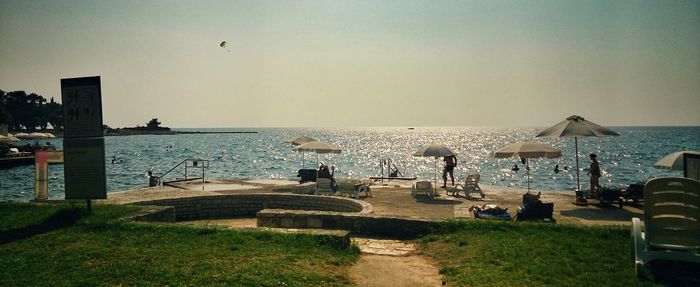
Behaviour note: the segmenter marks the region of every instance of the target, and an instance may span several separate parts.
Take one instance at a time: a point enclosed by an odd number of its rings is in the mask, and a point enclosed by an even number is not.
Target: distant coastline
[[[120,136],[143,135],[170,135],[193,134],[250,134],[259,133],[256,131],[175,131],[168,129],[158,130],[154,130],[131,128],[123,128],[119,129],[113,129],[105,130],[104,136]]]
[[[104,136],[121,136],[144,135],[171,135],[194,134],[255,134],[259,131],[174,131],[169,129],[165,130],[149,130],[145,129],[123,128],[119,128],[115,129],[105,129]],[[50,133],[59,138],[63,138],[63,131],[58,131],[50,129],[45,130],[37,130],[37,132],[46,133]],[[25,132],[23,131],[10,131],[11,135],[13,133]]]

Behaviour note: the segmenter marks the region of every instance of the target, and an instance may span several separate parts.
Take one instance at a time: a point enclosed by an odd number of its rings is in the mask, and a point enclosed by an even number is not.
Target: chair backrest
[[[688,250],[700,249],[700,182],[689,178],[670,177],[654,178],[646,183],[644,191],[644,205],[645,237],[650,246],[658,248]]]
[[[684,173],[684,177],[691,178],[696,180],[700,180],[700,155],[696,154],[684,153],[683,156],[684,165],[683,163]]]
[[[415,184],[416,189],[432,189],[432,183],[429,181],[417,181]]]
[[[480,174],[471,174],[473,175],[469,175],[466,180],[465,185],[478,185],[478,183],[480,179]]]
[[[338,181],[336,181],[336,184],[339,192],[344,193],[353,193],[359,188],[353,182],[342,180]]]
[[[331,190],[331,179],[327,178],[317,178],[316,185],[318,190]]]

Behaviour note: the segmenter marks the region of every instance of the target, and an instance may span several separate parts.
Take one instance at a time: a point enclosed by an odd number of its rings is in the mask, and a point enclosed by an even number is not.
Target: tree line
[[[10,130],[19,130],[34,131],[38,128],[44,130],[50,125],[57,130],[63,130],[63,116],[62,105],[54,101],[53,96],[49,101],[40,95],[33,93],[28,94],[24,91],[18,91],[6,92],[0,89],[0,125],[7,124]]]

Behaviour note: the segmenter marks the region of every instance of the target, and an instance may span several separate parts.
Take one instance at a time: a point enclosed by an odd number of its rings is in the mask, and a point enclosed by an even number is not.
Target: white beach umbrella
[[[34,139],[44,139],[49,137],[46,134],[38,132],[33,132],[28,135],[27,138]]]
[[[0,142],[12,142],[19,141],[21,140],[11,135],[6,136],[0,135]]]
[[[310,142],[303,144],[297,146],[292,149],[295,151],[313,151],[319,154],[331,153],[336,154],[340,154],[343,150],[338,146],[319,141],[314,142]]]
[[[531,142],[521,142],[505,146],[498,150],[494,151],[493,156],[496,158],[507,158],[516,156],[527,159],[534,158],[557,158],[561,156],[561,151],[558,150],[548,145]],[[529,161],[526,160],[527,179],[528,193],[530,190]]]
[[[436,191],[437,181],[437,164],[439,157],[452,156],[457,155],[447,147],[441,144],[430,143],[432,144],[425,144],[418,148],[418,150],[411,155],[418,157],[435,157],[435,166],[434,191]]]
[[[21,133],[16,133],[15,132],[14,137],[21,139],[27,138],[29,135],[30,134],[19,132]]]
[[[310,142],[319,141],[316,139],[311,137],[305,136],[296,136],[298,137],[294,137],[286,139],[283,143],[288,143],[293,145],[296,146],[304,144]]]
[[[317,165],[319,161],[318,158],[318,154],[325,154],[329,153],[334,154],[340,154],[343,150],[338,146],[319,141],[314,142],[310,142],[303,144],[297,146],[293,148],[293,151],[298,151],[302,152],[307,151],[312,151],[317,153]]]
[[[678,151],[680,152],[675,152],[668,155],[664,157],[655,163],[654,166],[660,168],[664,168],[674,170],[679,170],[684,171],[684,166],[683,154],[691,154],[700,156],[700,152],[694,151]]]
[[[305,136],[296,136],[298,137],[294,137],[286,139],[283,143],[288,143],[292,145],[292,146],[296,146],[301,145],[306,143],[318,141],[317,139],[311,137]],[[304,155],[304,151],[301,151],[302,157],[302,169],[304,169],[304,164],[305,160]]]
[[[584,118],[577,115],[572,115],[565,120],[539,133],[536,137],[554,137],[558,138],[567,137],[573,137],[575,141],[575,150],[577,182],[576,190],[578,195],[580,190],[579,161],[577,138],[580,137],[590,137],[613,136],[619,136],[618,133],[609,129],[586,120]],[[586,201],[581,198],[577,198],[577,201]]]

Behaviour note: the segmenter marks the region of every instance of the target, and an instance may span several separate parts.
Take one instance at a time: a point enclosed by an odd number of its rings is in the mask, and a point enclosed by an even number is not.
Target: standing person
[[[453,155],[451,156],[445,156],[443,160],[445,162],[445,166],[443,172],[443,177],[444,183],[442,187],[442,188],[446,188],[447,173],[448,174],[449,173],[453,187],[454,185],[454,179],[453,172],[454,168],[457,164],[457,160],[455,156]]]
[[[595,190],[599,188],[602,188],[599,183],[599,179],[601,175],[600,167],[599,163],[597,159],[597,155],[593,153],[592,152],[589,156],[591,160],[590,168],[588,172],[590,175],[591,194],[594,194]]]

